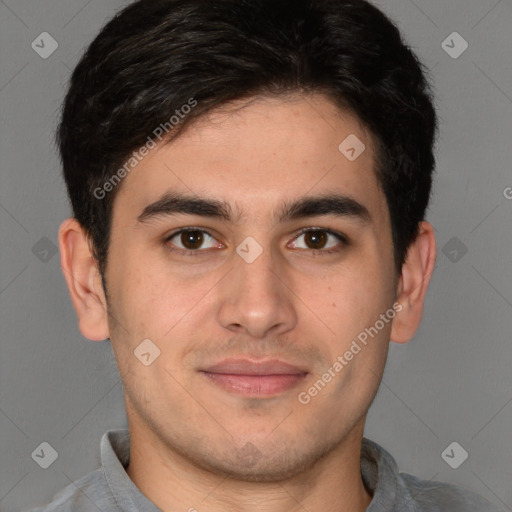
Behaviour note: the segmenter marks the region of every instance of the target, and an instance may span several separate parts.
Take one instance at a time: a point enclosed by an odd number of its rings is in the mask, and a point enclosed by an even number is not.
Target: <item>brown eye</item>
[[[349,241],[345,235],[326,229],[313,229],[309,228],[302,231],[293,241],[293,248],[304,249],[308,249],[312,251],[318,251],[321,253],[331,253],[341,251],[345,246],[349,245]]]
[[[206,253],[205,249],[222,248],[222,245],[211,235],[207,231],[200,229],[182,229],[167,237],[164,242],[168,250],[172,252],[180,252],[187,255],[202,254]]]
[[[304,234],[305,238],[305,242],[309,249],[319,249],[323,248],[326,243],[328,238],[325,232],[321,231],[311,231]]]
[[[182,232],[180,237],[180,241],[185,249],[197,249],[201,246],[204,241],[204,237],[203,232],[199,231],[188,231],[186,232]]]

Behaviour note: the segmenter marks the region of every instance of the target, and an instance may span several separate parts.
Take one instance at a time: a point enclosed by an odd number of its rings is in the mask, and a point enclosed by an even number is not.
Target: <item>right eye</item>
[[[198,255],[201,251],[201,247],[206,243],[210,244],[208,248],[220,248],[224,247],[219,242],[211,244],[216,239],[206,231],[198,228],[185,228],[175,232],[168,236],[164,241],[165,244],[168,250],[172,252],[180,252],[189,255]]]

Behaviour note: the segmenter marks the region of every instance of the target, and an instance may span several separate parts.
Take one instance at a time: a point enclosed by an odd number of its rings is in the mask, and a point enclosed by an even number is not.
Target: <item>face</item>
[[[129,427],[143,433],[173,453],[179,454],[203,468],[249,480],[270,481],[297,474],[356,434],[362,436],[365,415],[378,389],[386,359],[396,287],[390,222],[385,197],[376,180],[372,141],[354,117],[340,111],[323,95],[259,99],[225,108],[199,120],[173,142],[153,149],[124,180],[114,203],[111,241],[106,276],[110,302],[109,333],[123,380]],[[355,160],[349,148],[344,154],[338,147],[352,133],[366,146]]]

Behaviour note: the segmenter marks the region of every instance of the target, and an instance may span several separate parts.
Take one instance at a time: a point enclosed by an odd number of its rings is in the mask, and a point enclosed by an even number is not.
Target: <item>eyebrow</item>
[[[303,197],[291,202],[285,200],[273,216],[275,222],[284,222],[324,215],[334,215],[339,217],[355,219],[363,223],[368,223],[372,220],[368,209],[358,201],[343,194],[332,193],[330,194]],[[146,206],[137,218],[137,223],[144,223],[154,218],[181,214],[194,215],[205,217],[221,219],[231,223],[240,221],[241,214],[234,215],[230,204],[221,200],[206,198],[179,193],[168,192],[156,201]]]

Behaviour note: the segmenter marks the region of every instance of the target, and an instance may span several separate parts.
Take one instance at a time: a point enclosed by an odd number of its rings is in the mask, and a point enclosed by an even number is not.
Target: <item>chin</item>
[[[273,446],[268,446],[260,451],[254,444],[248,442],[240,449],[234,453],[222,455],[218,453],[196,454],[196,463],[209,471],[237,481],[265,483],[275,483],[284,481],[294,477],[310,469],[336,447],[336,442],[309,447],[304,451],[304,444],[301,444],[302,452],[296,447],[281,444],[278,449]]]

